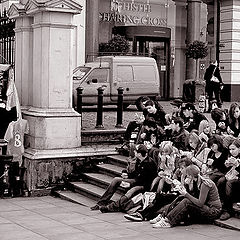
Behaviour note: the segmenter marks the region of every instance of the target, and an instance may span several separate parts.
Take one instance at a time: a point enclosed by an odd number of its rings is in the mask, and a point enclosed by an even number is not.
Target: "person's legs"
[[[188,198],[184,198],[177,206],[168,213],[166,217],[171,225],[172,226],[178,225],[180,222],[188,220],[189,216],[194,223],[198,222],[207,221],[211,221],[219,217],[221,210],[222,209],[211,208],[205,205],[203,207],[199,207],[191,202]]]
[[[176,199],[177,195],[173,194],[159,193],[157,193],[154,201],[151,203],[144,209],[139,211],[142,215],[144,219],[149,220],[154,218],[158,215],[158,211],[163,207],[168,204],[169,204]]]
[[[155,191],[155,189],[159,182],[160,178],[158,175],[153,181],[151,185],[150,191]]]
[[[129,182],[131,186],[132,185],[135,183],[135,179],[124,179],[120,177],[115,177],[110,184],[105,192],[100,198],[97,204],[99,205],[103,205],[108,203],[108,202],[116,191],[117,187],[119,187],[119,185],[120,185],[122,181]]]
[[[220,93],[221,95],[220,84],[218,83],[216,83],[213,89],[215,97],[215,98],[217,102],[218,107],[221,108],[222,106],[222,102],[221,97]]]
[[[161,193],[163,189],[165,183],[165,179],[163,178],[162,177],[159,181],[158,188],[157,189],[157,193]]]
[[[142,186],[135,186],[131,188],[130,188],[125,195],[128,199],[132,198],[134,196],[138,193],[144,190],[144,187]]]

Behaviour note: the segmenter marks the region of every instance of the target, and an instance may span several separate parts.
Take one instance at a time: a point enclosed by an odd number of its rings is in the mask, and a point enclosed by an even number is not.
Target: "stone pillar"
[[[19,99],[22,106],[22,109],[26,109],[30,104],[32,100],[32,68],[33,58],[32,53],[33,33],[31,24],[33,23],[33,17],[27,15],[25,10],[24,5],[20,4],[21,5],[15,5],[10,9],[9,14],[11,17],[16,19],[15,26],[15,37],[16,41],[15,50],[15,81],[18,92]]]
[[[101,0],[87,0],[86,3],[87,7],[86,16],[86,44],[86,62],[90,62],[94,60],[97,56],[99,47],[99,1]]]
[[[226,1],[221,0],[220,17],[220,65],[221,75],[225,84],[224,89],[223,95],[226,101],[239,101],[240,81],[239,83],[240,63],[239,65],[240,60],[240,56],[239,51],[240,47],[239,36],[240,8],[240,1],[236,0],[232,0]]]
[[[71,163],[63,163],[66,158],[76,157],[76,153],[81,145],[81,116],[72,107],[72,43],[73,15],[81,12],[82,8],[79,4],[71,0],[48,1],[46,0],[30,0],[23,4],[13,4],[9,10],[10,17],[16,19],[16,41],[17,53],[16,72],[18,84],[20,88],[21,103],[28,105],[28,109],[23,112],[23,117],[28,120],[30,128],[30,132],[27,138],[28,147],[25,151],[25,163],[27,167],[27,182],[30,192],[39,186],[43,186],[56,176],[57,170],[61,173],[59,176],[64,172],[64,164],[69,171]],[[46,175],[51,177],[46,178]]]
[[[200,27],[201,7],[201,0],[187,0],[187,29],[186,44],[192,43],[193,41],[201,39],[200,38]],[[186,64],[186,79],[194,79],[195,77],[196,69],[196,65],[195,60],[188,58],[187,57]]]

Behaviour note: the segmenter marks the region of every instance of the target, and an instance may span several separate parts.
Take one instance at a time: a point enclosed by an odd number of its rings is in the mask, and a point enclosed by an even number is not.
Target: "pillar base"
[[[34,149],[42,149],[48,150],[53,149],[72,148],[76,148],[81,146],[81,115],[76,112],[72,109],[43,109],[30,107],[27,111],[23,111],[23,115],[24,119],[28,120],[30,128],[30,133],[27,135],[26,140],[27,147]]]
[[[37,191],[39,195],[44,195],[49,194],[49,192],[53,186],[60,183],[64,181],[64,179],[72,173],[81,170],[79,166],[83,166],[83,160],[90,157],[95,159],[97,156],[114,155],[119,153],[115,150],[118,145],[105,145],[93,145],[83,146],[79,148],[65,149],[40,150],[28,148],[25,150],[24,157],[24,165],[26,168],[26,175],[25,179],[27,187],[30,193],[34,195]],[[78,169],[74,169],[77,165]]]

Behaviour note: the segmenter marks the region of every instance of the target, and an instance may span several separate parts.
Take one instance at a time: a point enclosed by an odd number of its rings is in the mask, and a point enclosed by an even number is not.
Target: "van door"
[[[143,95],[147,95],[151,96],[154,95],[158,95],[159,87],[158,76],[155,75],[158,74],[158,70],[155,70],[156,66],[152,65],[153,64],[148,65],[144,65],[140,63],[136,63],[130,65],[116,64],[114,81],[111,87],[111,99],[116,101],[117,89],[121,86],[124,90],[124,101],[134,102],[138,98]]]
[[[103,96],[104,94],[104,103],[109,103],[110,101],[110,94],[109,75],[109,69],[107,68],[94,68],[87,76],[81,84],[80,86],[83,87],[83,104],[97,104],[98,90],[97,90],[100,86],[104,88]]]

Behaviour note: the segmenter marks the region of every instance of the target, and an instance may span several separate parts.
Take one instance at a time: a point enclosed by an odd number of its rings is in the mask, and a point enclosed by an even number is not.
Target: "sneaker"
[[[223,221],[228,219],[232,217],[231,216],[228,212],[223,212],[220,217],[221,218],[219,219]]]
[[[129,214],[125,214],[124,217],[129,220],[134,221],[139,221],[137,222],[143,221],[143,217],[140,213],[136,212],[135,213]]]
[[[109,212],[109,210],[107,206],[102,206],[98,209],[103,213],[105,213]]]
[[[158,216],[148,222],[152,223],[150,224],[155,224],[156,223],[162,219],[162,215],[160,213]]]
[[[171,225],[166,219],[162,218],[161,220],[151,226],[154,228],[171,228],[172,226]]]
[[[100,206],[97,204],[93,206],[89,209],[94,210],[99,210]]]

